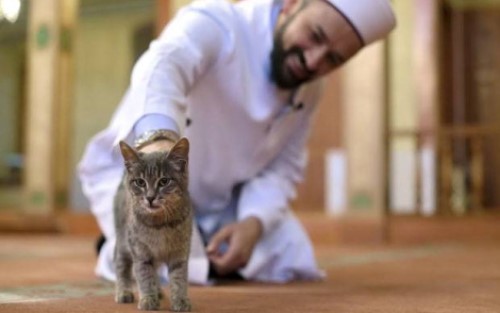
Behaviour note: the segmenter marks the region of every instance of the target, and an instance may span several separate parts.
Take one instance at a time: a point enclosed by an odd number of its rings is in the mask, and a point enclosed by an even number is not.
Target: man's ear
[[[283,0],[281,12],[285,16],[287,16],[294,12],[294,10],[297,4],[304,0]]]

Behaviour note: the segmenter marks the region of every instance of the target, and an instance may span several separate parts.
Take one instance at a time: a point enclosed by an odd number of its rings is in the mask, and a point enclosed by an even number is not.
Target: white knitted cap
[[[349,21],[359,34],[365,46],[385,37],[396,26],[396,21],[394,13],[389,3],[389,0],[325,0],[331,4]]]

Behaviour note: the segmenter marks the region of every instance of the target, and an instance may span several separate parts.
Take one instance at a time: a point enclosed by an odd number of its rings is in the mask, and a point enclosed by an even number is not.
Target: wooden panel
[[[310,152],[309,160],[309,165],[307,169],[304,181],[298,187],[298,197],[292,204],[293,208],[298,211],[313,211],[320,212],[324,210],[325,206],[324,200],[325,196],[325,175],[324,152],[321,150],[314,150]]]
[[[498,125],[500,121],[500,108],[498,104],[500,97],[500,44],[497,39],[500,35],[500,6],[487,9],[463,10],[454,10],[445,6],[443,13],[443,36],[442,41],[444,66],[441,70],[443,95],[441,107],[442,116],[441,121],[441,126],[472,126],[479,127],[491,125]],[[489,208],[497,208],[500,204],[500,152],[497,144],[498,136],[485,136],[480,150],[476,144],[474,149],[469,149],[465,142],[457,140],[452,148],[452,161],[463,167],[466,174],[465,183],[468,193],[474,188],[471,182],[477,180],[477,158],[473,158],[472,151],[484,153],[484,162],[487,166],[484,170],[484,190],[480,191],[476,190],[472,198],[479,199],[483,197],[479,192],[484,194],[484,207]],[[441,180],[450,178],[441,176]]]
[[[171,13],[170,6],[170,0],[156,0],[156,13],[157,11],[156,20],[156,35],[159,35],[169,20],[170,18],[170,11]]]
[[[469,110],[468,120],[479,125],[500,125],[500,41],[500,8],[495,10],[469,12],[467,16],[467,26],[466,41],[470,43],[467,45],[470,67],[467,75],[467,87],[469,94]],[[490,136],[485,138],[484,145],[485,162],[488,166],[485,172],[485,206],[492,208],[500,206],[500,157],[497,136]]]
[[[326,78],[323,93],[320,99],[315,123],[312,130],[309,146],[311,150],[324,150],[327,148],[339,148],[342,144],[342,108],[340,104],[340,72],[335,72]]]
[[[309,150],[309,162],[304,181],[298,188],[298,197],[292,205],[296,211],[315,211],[320,212],[324,210],[325,206],[325,154],[328,149],[341,147],[342,113],[340,103],[340,90],[339,86],[340,80],[340,74],[337,72],[327,77],[325,81],[324,92],[320,100],[315,122],[312,129],[311,136],[308,146]]]

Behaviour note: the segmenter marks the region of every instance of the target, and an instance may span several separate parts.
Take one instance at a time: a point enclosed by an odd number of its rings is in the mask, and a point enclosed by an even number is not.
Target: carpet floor
[[[225,283],[210,287],[191,286],[189,291],[194,312],[257,312],[261,313],[292,312],[444,312],[454,313],[467,312],[500,312],[500,242],[496,239],[481,238],[474,240],[428,242],[369,246],[332,244],[320,242],[315,245],[320,266],[327,272],[327,277],[323,282],[295,283],[280,285],[243,282]],[[135,304],[116,304],[113,300],[113,284],[97,279],[92,272],[95,263],[94,246],[94,237],[28,234],[6,235],[0,236],[0,312],[65,312],[138,312]],[[163,300],[162,310],[168,310],[168,300]]]

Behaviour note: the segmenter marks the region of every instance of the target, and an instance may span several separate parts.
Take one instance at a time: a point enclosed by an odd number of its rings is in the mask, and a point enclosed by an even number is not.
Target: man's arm
[[[222,49],[227,42],[221,24],[217,22],[216,18],[205,11],[188,8],[181,11],[167,27],[157,40],[153,42],[148,50],[137,63],[133,71],[130,91],[139,101],[138,105],[143,105],[143,113],[139,120],[135,123],[133,132],[136,139],[143,135],[159,129],[168,130],[174,133],[182,134],[185,123],[185,109],[186,97],[189,91],[196,82],[217,60]],[[156,145],[146,149],[162,148]]]
[[[296,185],[303,180],[308,159],[307,142],[311,130],[312,124],[323,86],[323,81],[317,81],[301,88],[298,92],[297,97],[308,104],[300,112],[291,114],[304,114],[300,122],[296,126],[283,149],[273,161],[256,177],[247,182],[242,188],[238,205],[238,220],[242,221],[250,217],[256,217],[262,224],[262,230],[264,235],[275,228],[285,217],[289,207],[289,202],[296,197]]]
[[[207,253],[217,272],[222,275],[229,273],[245,266],[250,259],[254,248],[261,237],[276,227],[285,216],[290,200],[296,196],[296,184],[302,180],[307,161],[306,144],[309,132],[311,115],[309,114],[297,128],[288,143],[279,155],[260,175],[249,181],[242,187],[238,207],[238,222],[225,226],[212,237],[207,247]],[[218,252],[218,247],[223,242],[229,243],[228,250],[222,254]]]
[[[288,143],[273,162],[261,173],[256,177],[245,184],[242,189],[239,201],[238,212],[238,220],[243,220],[252,216],[258,218],[262,224],[264,234],[272,230],[284,217],[289,207],[289,202],[296,197],[296,185],[303,179],[308,157],[306,146],[310,131],[310,122],[311,116],[307,116],[309,117],[298,127]]]

